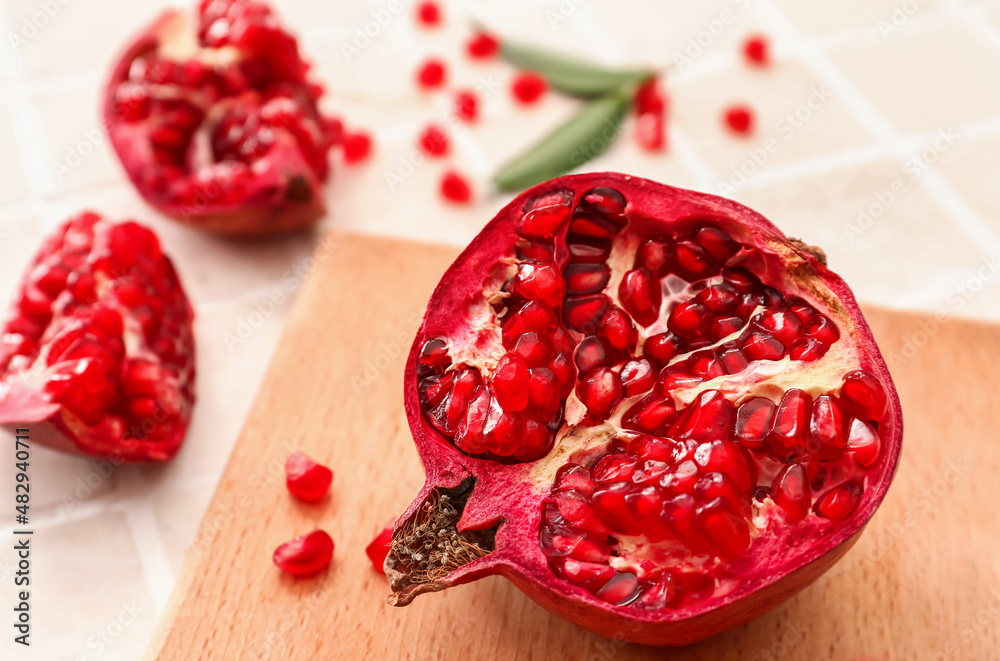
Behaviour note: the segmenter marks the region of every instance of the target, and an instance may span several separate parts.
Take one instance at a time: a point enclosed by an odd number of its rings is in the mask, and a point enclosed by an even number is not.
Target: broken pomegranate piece
[[[309,502],[317,502],[323,498],[329,490],[333,477],[332,471],[327,467],[317,463],[305,454],[301,452],[294,452],[286,460],[286,487],[291,494],[301,500]]]
[[[329,534],[322,530],[316,530],[305,535],[300,536],[282,544],[275,550],[272,558],[275,565],[284,572],[298,576],[307,576],[315,574],[324,569],[330,564],[334,550],[334,543]]]
[[[321,114],[317,106],[323,89],[308,77],[309,66],[301,57],[296,39],[284,29],[268,5],[258,0],[202,0],[195,9],[168,9],[124,50],[112,70],[105,94],[104,118],[111,140],[125,170],[142,196],[162,213],[196,227],[222,233],[254,234],[286,231],[313,223],[324,211],[322,184],[329,177],[328,152],[340,140],[341,122]]]
[[[882,500],[896,469],[903,432],[899,404],[888,371],[850,289],[803,243],[789,239],[763,217],[735,202],[619,174],[601,173],[562,177],[528,191],[506,206],[453,264],[433,294],[408,360],[405,378],[406,413],[429,479],[396,526],[386,565],[394,605],[408,605],[415,596],[497,573],[505,575],[541,605],[595,632],[646,644],[685,645],[745,621],[785,600],[821,575],[851,547]],[[425,546],[430,536],[448,543]]]
[[[31,426],[33,439],[58,449],[126,461],[168,460],[176,454],[185,436],[194,400],[194,365],[193,312],[169,258],[163,254],[154,232],[134,222],[113,223],[93,213],[83,213],[67,221],[46,238],[23,279],[0,333],[0,425]]]

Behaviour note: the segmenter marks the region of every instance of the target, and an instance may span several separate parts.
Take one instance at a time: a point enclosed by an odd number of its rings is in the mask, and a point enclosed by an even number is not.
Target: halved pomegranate
[[[168,9],[129,45],[114,66],[106,89],[104,115],[109,136],[129,177],[145,199],[163,213],[197,227],[223,233],[273,233],[312,224],[324,211],[322,185],[328,176],[328,151],[339,141],[342,129],[340,121],[322,115],[316,106],[323,89],[307,77],[309,66],[300,56],[296,39],[281,26],[271,8],[258,0],[202,0],[195,10]]]
[[[502,210],[452,265],[433,294],[407,363],[404,385],[407,417],[427,474],[427,484],[397,523],[385,569],[393,591],[389,603],[407,605],[418,595],[494,574],[503,574],[544,607],[594,632],[648,644],[685,645],[747,620],[789,598],[824,572],[849,549],[881,502],[897,467],[902,431],[900,407],[888,371],[849,288],[820,261],[821,252],[789,239],[758,213],[728,200],[611,172],[562,177],[527,191]]]
[[[194,365],[193,312],[169,258],[163,254],[154,232],[134,222],[113,223],[93,213],[82,213],[63,224],[45,240],[24,278],[0,334],[0,424],[31,429],[31,439],[58,449],[124,461],[167,460],[175,456],[185,435],[194,401]]]

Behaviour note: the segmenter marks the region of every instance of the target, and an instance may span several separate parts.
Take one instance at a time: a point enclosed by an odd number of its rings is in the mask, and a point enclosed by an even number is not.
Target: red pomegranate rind
[[[166,461],[175,455],[184,439],[194,401],[194,365],[193,312],[169,258],[163,254],[154,232],[134,222],[113,223],[93,213],[84,213],[67,221],[45,240],[22,281],[0,333],[0,424],[16,426],[32,425],[32,439],[61,450],[130,461]]]
[[[398,522],[385,568],[394,592],[389,602],[404,606],[422,592],[439,590],[492,574],[504,574],[541,605],[597,633],[660,646],[687,644],[741,623],[787,599],[822,574],[849,549],[881,502],[896,470],[903,432],[900,407],[887,369],[848,286],[799,242],[790,240],[760,215],[732,201],[611,172],[562,177],[527,191],[507,205],[450,267],[432,296],[408,360],[404,383],[407,417],[427,475],[427,484]],[[524,382],[518,360],[559,375],[558,385],[538,381],[526,403],[518,393]],[[430,529],[452,540],[451,551],[425,555],[410,544],[417,532]],[[661,284],[657,319],[651,319],[648,278],[625,277],[640,268]],[[527,277],[549,264],[564,276],[526,289]],[[807,355],[791,356],[803,337],[822,345]],[[659,376],[642,376],[641,359]],[[499,366],[505,367],[499,385],[492,381]]]
[[[282,27],[270,7],[258,0],[205,0],[190,10],[167,10],[126,47],[112,69],[105,91],[104,118],[111,141],[128,175],[142,196],[162,213],[199,228],[222,233],[272,233],[294,229],[314,222],[324,211],[322,185],[329,175],[328,152],[340,139],[341,122],[322,115],[316,107],[323,89],[308,77],[309,65],[301,58],[295,38]]]

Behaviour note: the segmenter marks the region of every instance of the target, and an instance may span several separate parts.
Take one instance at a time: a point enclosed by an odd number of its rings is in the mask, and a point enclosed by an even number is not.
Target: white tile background
[[[377,136],[373,160],[360,168],[337,167],[328,191],[330,213],[321,227],[463,245],[505,201],[486,192],[484,182],[492,169],[573,112],[575,102],[551,94],[531,110],[511,107],[506,90],[512,71],[501,63],[473,64],[459,54],[473,15],[498,31],[614,64],[666,65],[684,59],[667,81],[671,96],[670,147],[665,154],[648,155],[635,148],[629,132],[590,169],[616,169],[710,192],[723,191],[764,213],[789,233],[825,247],[832,263],[865,302],[1000,321],[1000,286],[991,265],[1000,255],[1000,6],[998,0],[709,0],[697,3],[656,0],[574,0],[445,2],[446,26],[432,31],[415,28],[409,4],[394,14],[388,2],[275,0],[330,90],[328,107]],[[285,276],[305,270],[318,233],[265,241],[225,241],[178,226],[149,209],[128,185],[99,127],[98,102],[104,71],[120,44],[165,3],[103,0],[0,0],[0,298],[7,298],[43,234],[76,210],[88,207],[117,218],[137,218],[154,226],[174,258],[197,310],[199,400],[185,450],[168,466],[117,468],[37,448],[33,449],[34,645],[27,654],[0,633],[0,658],[71,659],[137,659],[144,649],[278,339],[294,293]],[[445,118],[451,97],[415,90],[411,70],[428,53],[449,60],[451,86],[485,89],[482,121],[451,130],[456,148],[448,163],[477,179],[477,203],[460,209],[441,203],[435,190],[445,163],[433,162],[399,170],[415,154],[414,135],[428,120]],[[759,129],[751,139],[727,136],[718,119],[725,104],[748,101],[758,112]],[[775,65],[753,71],[739,60],[737,45],[751,31],[764,31],[774,42]],[[7,536],[0,535],[0,610],[12,607],[14,558]],[[223,337],[249,320],[255,325],[244,343],[228,347]],[[276,289],[284,302],[262,316],[254,313]],[[0,485],[11,484],[12,458],[0,460]],[[405,182],[391,190],[385,176],[404,172]],[[376,33],[366,45],[353,40],[366,26]],[[761,146],[774,139],[778,148],[761,160]],[[70,174],[56,174],[57,163],[71,164]],[[789,132],[788,113],[802,120]],[[373,28],[380,11],[386,25]]]

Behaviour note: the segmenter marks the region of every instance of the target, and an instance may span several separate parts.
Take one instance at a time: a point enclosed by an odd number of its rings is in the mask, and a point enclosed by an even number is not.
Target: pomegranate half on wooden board
[[[395,605],[408,605],[416,596],[495,574],[504,575],[542,606],[598,634],[656,646],[688,644],[748,620],[789,598],[829,569],[854,543],[886,494],[900,457],[903,417],[889,373],[849,287],[824,265],[822,252],[788,237],[755,211],[728,200],[613,172],[557,178],[523,193],[501,211],[448,269],[432,296],[405,367],[406,414],[428,478],[424,488],[397,522],[385,566]]]

